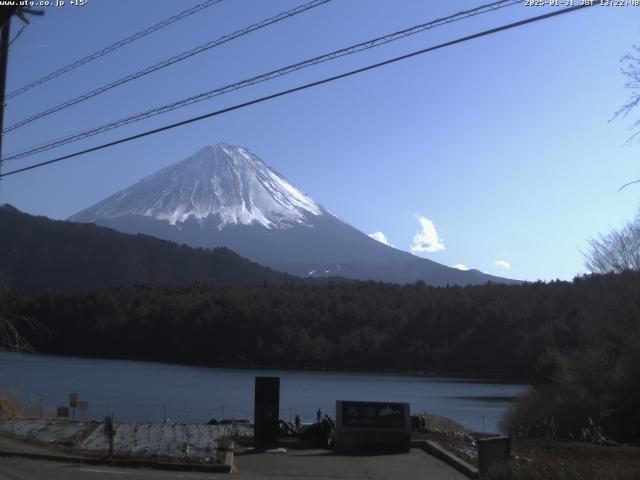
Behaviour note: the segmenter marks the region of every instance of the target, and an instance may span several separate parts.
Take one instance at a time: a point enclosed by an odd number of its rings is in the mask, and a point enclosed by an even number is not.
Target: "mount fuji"
[[[225,246],[252,260],[275,269],[300,276],[339,276],[350,278],[404,283],[422,280],[432,285],[484,283],[488,281],[499,283],[517,283],[512,280],[487,275],[475,270],[461,271],[384,245],[341,220],[302,192],[246,148],[221,143],[214,146],[207,146],[188,158],[168,166],[69,218],[73,222],[91,222],[127,233],[143,233],[195,247],[209,248]]]

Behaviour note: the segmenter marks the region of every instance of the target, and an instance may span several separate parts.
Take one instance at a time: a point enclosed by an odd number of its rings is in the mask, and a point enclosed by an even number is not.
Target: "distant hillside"
[[[79,290],[89,290],[103,287],[124,286],[145,283],[180,285],[201,281],[231,285],[274,284],[290,283],[299,279],[290,275],[279,273],[250,261],[225,248],[207,249],[195,249],[145,235],[129,235],[91,224],[81,224],[28,215],[9,205],[2,205],[0,209],[0,291]]]

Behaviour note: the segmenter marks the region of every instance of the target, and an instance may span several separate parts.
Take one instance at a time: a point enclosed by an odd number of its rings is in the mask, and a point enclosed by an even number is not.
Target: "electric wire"
[[[177,63],[243,36],[299,14],[329,2],[332,0],[313,0],[308,3],[296,7],[224,36],[169,58],[100,87],[19,121],[5,128],[2,133],[5,134],[39,119],[90,99],[117,87],[125,84]]]
[[[137,114],[52,141],[8,154],[3,160],[7,161],[23,158],[70,143],[74,142],[161,114],[207,100],[211,98],[289,74],[299,70],[342,57],[354,54],[402,39],[422,32],[426,30],[474,16],[521,3],[524,0],[502,0],[431,21],[385,35],[290,65],[234,83],[227,85]]]
[[[346,72],[255,99],[242,103],[161,127],[130,136],[72,153],[0,174],[0,178],[20,173],[100,150],[182,126],[270,100],[345,78],[401,61],[436,50],[525,25],[565,14],[596,5],[595,3],[586,3],[581,5],[565,8],[497,27],[419,50]]]
[[[20,29],[9,42],[9,46],[11,46],[21,35],[25,29],[27,25],[23,25]]]
[[[156,24],[97,51],[61,68],[30,83],[21,87],[5,96],[7,100],[22,94],[31,89],[78,68],[83,65],[108,54],[128,44],[133,42],[185,18],[223,1],[224,0],[208,0],[168,18]]]

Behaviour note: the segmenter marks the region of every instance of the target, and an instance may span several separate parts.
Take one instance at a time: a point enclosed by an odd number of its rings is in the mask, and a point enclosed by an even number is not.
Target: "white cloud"
[[[444,241],[438,236],[434,223],[424,216],[419,216],[418,220],[420,224],[420,230],[414,237],[411,247],[411,252],[415,253],[436,252],[445,249]]]
[[[470,269],[465,265],[460,263],[452,266],[452,268],[456,268],[456,269],[464,271],[468,271]]]
[[[510,269],[511,268],[511,264],[508,261],[504,260],[498,260],[494,262],[496,266],[502,268],[506,269]]]
[[[383,232],[379,231],[369,234],[368,235],[368,236],[386,245],[391,246],[395,246],[389,242],[386,236]]]

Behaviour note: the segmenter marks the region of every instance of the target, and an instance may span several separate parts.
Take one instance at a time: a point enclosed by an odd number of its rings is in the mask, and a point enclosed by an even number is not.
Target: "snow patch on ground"
[[[177,458],[187,458],[197,460],[214,458],[218,447],[217,440],[229,436],[246,436],[253,435],[253,428],[245,424],[223,425],[208,425],[171,423],[115,422],[114,453],[118,455],[134,455]],[[107,452],[109,448],[109,437],[104,433],[104,423],[77,421],[69,421],[49,419],[1,419],[0,424],[0,433],[10,434],[20,438],[38,442],[71,446],[81,452]]]
[[[63,422],[47,419],[39,419],[35,420],[27,419],[10,419],[0,421],[0,432],[45,443],[56,443],[68,445],[74,443],[76,438],[87,426],[86,422]]]

